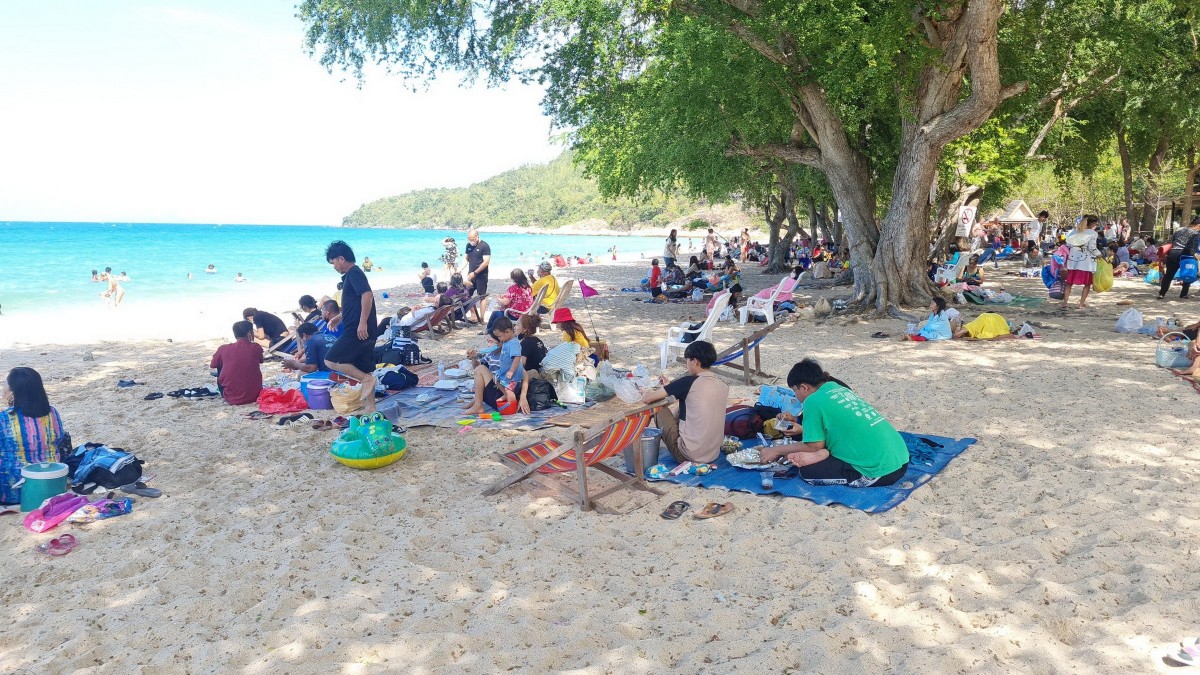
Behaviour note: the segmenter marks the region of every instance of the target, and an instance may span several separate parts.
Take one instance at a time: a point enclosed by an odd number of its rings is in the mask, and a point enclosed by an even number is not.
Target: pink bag
[[[298,389],[285,390],[278,388],[265,388],[260,392],[257,402],[259,410],[269,414],[279,414],[303,411],[308,409],[307,401]]]
[[[77,510],[90,502],[87,497],[70,493],[64,493],[50,498],[40,507],[30,512],[24,520],[24,526],[30,531],[39,533],[47,531],[55,527]]]

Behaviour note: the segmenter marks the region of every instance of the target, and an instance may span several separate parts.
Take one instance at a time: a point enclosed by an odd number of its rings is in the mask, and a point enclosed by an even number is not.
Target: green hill
[[[626,199],[606,200],[600,194],[594,181],[585,177],[567,152],[548,164],[522,166],[465,188],[420,190],[367,203],[342,220],[344,226],[417,227],[464,229],[472,226],[509,225],[555,228],[590,220],[604,221],[610,229],[629,230],[644,226],[662,226],[704,207],[703,203],[674,196],[654,195],[642,203]]]

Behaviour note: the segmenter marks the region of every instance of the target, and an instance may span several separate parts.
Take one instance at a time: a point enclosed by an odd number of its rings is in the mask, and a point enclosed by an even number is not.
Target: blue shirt
[[[327,333],[317,333],[308,339],[305,345],[305,363],[309,365],[315,365],[319,371],[325,371],[330,370],[326,367],[325,360],[325,356],[335,341],[336,338],[332,335]]]
[[[506,385],[510,382],[519,382],[523,381],[525,374],[523,367],[518,367],[516,372],[511,380],[507,377],[515,359],[522,356],[522,351],[520,341],[515,337],[503,343],[500,348],[500,361],[498,377],[502,385]]]
[[[931,314],[923,328],[919,331],[918,335],[922,336],[931,341],[952,339],[952,335],[950,323],[945,312],[940,312],[935,314]]]

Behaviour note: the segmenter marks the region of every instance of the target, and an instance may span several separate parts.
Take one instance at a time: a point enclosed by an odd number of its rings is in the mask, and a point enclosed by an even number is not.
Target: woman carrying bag
[[[1064,288],[1061,306],[1065,309],[1068,305],[1073,285],[1082,286],[1079,308],[1087,308],[1086,301],[1092,287],[1092,278],[1097,268],[1096,260],[1101,255],[1097,245],[1097,235],[1094,229],[1098,222],[1098,216],[1089,215],[1084,217],[1078,228],[1066,238],[1066,244],[1069,248],[1066,263],[1066,274],[1064,280]]]

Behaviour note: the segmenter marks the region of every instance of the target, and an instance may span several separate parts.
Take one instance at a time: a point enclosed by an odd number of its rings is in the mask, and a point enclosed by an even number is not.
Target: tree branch
[[[730,157],[741,156],[764,160],[780,160],[792,164],[798,164],[820,168],[821,162],[821,152],[816,148],[806,147],[788,144],[771,144],[753,147],[749,146],[735,136],[731,138],[730,145],[725,151],[725,155]]]

